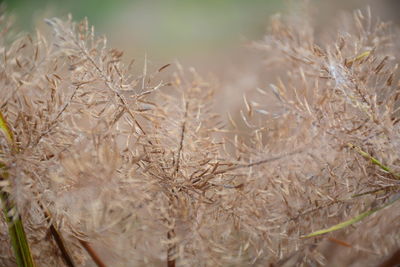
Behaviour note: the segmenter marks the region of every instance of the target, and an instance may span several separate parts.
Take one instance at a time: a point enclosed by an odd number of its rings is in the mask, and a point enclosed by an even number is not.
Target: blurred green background
[[[235,47],[242,46],[249,41],[261,39],[265,32],[270,15],[277,12],[285,12],[289,5],[297,4],[305,1],[299,0],[286,1],[280,0],[107,0],[2,0],[6,7],[7,13],[14,15],[17,29],[31,31],[37,27],[42,30],[46,30],[42,19],[56,16],[64,19],[70,12],[76,21],[88,16],[90,24],[95,25],[97,33],[105,34],[112,46],[124,50],[130,57],[143,57],[145,51],[152,60],[166,62],[177,58],[184,59],[203,60],[207,57],[210,61],[220,54],[229,54],[235,57]],[[328,18],[334,16],[338,11],[364,7],[369,3],[383,18],[396,19],[400,0],[308,0],[317,12],[313,12],[325,23],[331,23]]]
[[[249,1],[237,0],[138,0],[80,0],[59,1],[41,0],[4,0],[9,13],[15,14],[17,26],[25,30],[29,31],[42,23],[43,18],[56,16],[65,18],[67,13],[71,13],[76,21],[88,16],[90,24],[95,25],[97,32],[105,33],[113,43],[122,44],[129,44],[140,50],[146,49],[149,54],[159,57],[166,55],[178,54],[183,55],[194,52],[199,49],[214,49],[245,38],[251,39],[260,37],[265,32],[265,28],[269,15],[282,9],[284,5],[283,1],[271,0],[253,0]],[[133,48],[122,47],[129,50]]]

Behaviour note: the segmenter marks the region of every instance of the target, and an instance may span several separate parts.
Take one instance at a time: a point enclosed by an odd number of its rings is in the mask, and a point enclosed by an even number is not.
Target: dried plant
[[[288,149],[307,144],[306,153],[293,157],[290,162],[285,161],[271,169],[269,165],[267,170],[260,169],[252,171],[252,178],[257,184],[257,199],[263,199],[265,211],[260,214],[261,220],[257,225],[275,225],[271,231],[267,228],[259,234],[265,234],[271,243],[263,246],[271,250],[267,257],[287,266],[300,264],[369,265],[395,249],[399,242],[393,239],[394,228],[386,228],[389,218],[384,215],[368,216],[378,211],[382,214],[395,210],[395,202],[398,198],[397,150],[398,130],[398,82],[395,40],[388,24],[372,19],[369,8],[365,14],[359,11],[354,12],[353,21],[344,19],[345,23],[338,32],[337,38],[332,40],[332,32],[323,32],[328,36],[316,36],[308,23],[292,17],[288,19],[274,18],[271,24],[271,35],[255,45],[262,49],[273,50],[276,57],[286,67],[287,72],[266,90],[259,89],[259,94],[274,97],[278,103],[274,109],[263,108],[263,103],[255,102],[247,105],[249,115],[245,119],[251,124],[259,123],[254,133],[255,140],[260,140],[253,147],[260,152],[254,153],[255,158],[269,149]],[[368,227],[362,225],[355,229],[346,227],[366,218],[376,222]],[[268,178],[256,177],[269,172]],[[319,236],[325,233],[331,233],[325,238]],[[313,236],[318,236],[312,240],[304,239]],[[337,234],[330,232],[341,229]],[[388,206],[387,211],[379,211]],[[264,179],[261,189],[259,184]],[[335,259],[339,254],[341,259]]]
[[[4,213],[0,226],[0,265],[5,266],[81,266],[92,262],[98,266],[244,266],[374,265],[398,250],[396,209],[399,183],[398,129],[399,111],[396,42],[388,24],[375,21],[368,10],[364,13],[356,11],[352,20],[343,19],[344,24],[335,39],[327,28],[320,36],[313,33],[312,23],[292,16],[272,18],[270,35],[256,45],[286,70],[266,89],[257,89],[257,102],[252,95],[244,98],[242,117],[247,129],[240,128],[240,121],[228,120],[214,112],[214,87],[192,70],[184,70],[178,63],[168,82],[156,81],[158,72],[163,71],[168,64],[150,74],[146,63],[136,76],[131,64],[125,65],[120,51],[108,48],[105,37],[96,37],[86,20],[78,23],[56,19],[45,20],[53,30],[53,36],[19,36],[10,41],[9,26],[2,16],[0,42],[1,65],[0,142],[0,183]]]

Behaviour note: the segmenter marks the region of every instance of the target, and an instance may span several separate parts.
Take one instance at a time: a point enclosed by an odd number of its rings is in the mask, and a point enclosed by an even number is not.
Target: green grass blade
[[[317,236],[339,230],[358,222],[371,215],[378,211],[387,207],[391,205],[395,202],[400,199],[400,197],[397,197],[397,198],[380,207],[378,207],[362,213],[355,217],[351,219],[335,225],[329,228],[321,230],[316,231],[307,235],[301,236],[301,238],[308,238]]]
[[[357,56],[352,60],[356,61],[359,61],[367,57],[371,54],[371,51],[366,51]]]
[[[387,166],[382,163],[377,159],[373,157],[368,153],[362,150],[361,148],[350,143],[347,145],[352,149],[353,149],[362,156],[367,159],[371,161],[371,162],[379,167],[386,172],[389,173],[395,177],[395,178],[400,179],[400,175],[398,174],[397,174]]]
[[[21,218],[18,213],[16,215],[13,211],[16,209],[14,204],[12,203],[10,195],[4,191],[0,191],[0,195],[1,201],[3,205],[3,212],[7,222],[9,230],[9,234],[11,242],[12,247],[15,255],[18,266],[23,267],[33,267],[35,266],[26,235]],[[6,121],[3,115],[0,110],[0,129],[4,134],[9,146],[12,151],[16,151],[16,146],[13,134]],[[6,166],[1,162],[0,167],[2,169],[2,173],[0,175],[0,180],[5,180],[9,178],[8,172],[6,170],[5,172]]]
[[[20,216],[18,214],[16,217],[11,215],[11,210],[13,209],[13,205],[10,202],[10,197],[7,192],[2,191],[0,194],[1,200],[3,204],[3,212],[5,216],[7,224],[8,224],[9,234],[12,246],[18,266],[29,267],[33,267],[35,266],[27,239]]]
[[[8,125],[1,111],[0,112],[0,128],[1,130],[4,134],[6,138],[8,143],[10,146],[14,146],[15,142],[14,143],[14,138],[13,134]]]
[[[349,67],[354,63],[362,60],[366,58],[370,55],[372,51],[366,51],[362,53],[352,59],[347,61],[346,66]]]

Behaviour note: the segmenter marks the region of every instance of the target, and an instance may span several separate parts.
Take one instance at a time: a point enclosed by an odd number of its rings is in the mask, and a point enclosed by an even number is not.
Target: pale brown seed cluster
[[[317,35],[313,31],[312,25],[303,18],[274,16],[266,39],[254,44],[284,71],[267,86],[253,90],[255,95],[244,97],[243,106],[237,108],[241,118],[221,116],[215,113],[215,88],[191,69],[187,70],[177,64],[168,81],[158,80],[158,71],[169,72],[167,65],[152,73],[146,66],[135,76],[134,64],[124,64],[122,51],[108,48],[105,37],[97,38],[86,20],[79,23],[54,18],[45,21],[53,30],[53,36],[9,36],[7,19],[2,18],[0,38],[0,108],[16,140],[16,148],[9,147],[3,131],[0,140],[1,190],[9,193],[22,219],[37,266],[62,266],[68,252],[77,267],[97,260],[99,266],[261,266],[314,266],[327,264],[333,266],[364,266],[378,264],[399,247],[398,195],[399,181],[399,86],[397,66],[399,46],[390,25],[374,20],[368,9],[364,12],[355,11],[351,19],[346,17],[339,29],[329,29]],[[16,264],[9,240],[7,226],[3,217],[0,221],[0,266],[12,266]],[[327,234],[306,238],[308,234],[349,220],[368,211],[377,211],[359,222]],[[64,240],[67,251],[63,253],[51,232],[55,228]]]

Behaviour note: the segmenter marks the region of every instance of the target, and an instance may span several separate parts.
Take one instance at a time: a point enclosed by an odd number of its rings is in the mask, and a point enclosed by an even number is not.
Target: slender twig
[[[277,156],[264,159],[250,163],[246,164],[236,164],[230,167],[227,167],[223,169],[217,170],[216,170],[212,173],[205,175],[200,179],[202,180],[207,180],[217,175],[226,173],[230,171],[246,168],[248,168],[256,166],[261,165],[282,159],[286,157],[298,154],[303,152],[303,149],[299,149],[294,151],[280,155]],[[196,179],[192,182],[195,183],[199,181],[199,179]]]
[[[179,172],[181,153],[182,155],[183,146],[185,135],[186,127],[186,123],[188,114],[189,102],[186,102],[185,105],[185,109],[183,122],[181,128],[180,138],[178,152],[176,158],[176,162],[175,173]]]
[[[81,239],[78,239],[80,243],[88,253],[92,259],[98,267],[106,267],[105,263],[102,261],[96,252],[91,246],[88,242]]]
[[[176,266],[175,255],[176,245],[174,244],[170,244],[169,246],[168,244],[167,255],[167,266],[170,267],[174,267]],[[174,229],[170,229],[167,233],[167,238],[168,240],[172,240],[175,236],[175,232]]]
[[[50,224],[50,232],[54,239],[57,245],[60,250],[62,257],[66,265],[70,267],[74,267],[76,266],[66,246],[63,238],[61,234],[59,233],[51,219],[52,219],[51,214],[45,208],[39,200],[38,203],[43,212],[47,222]]]

